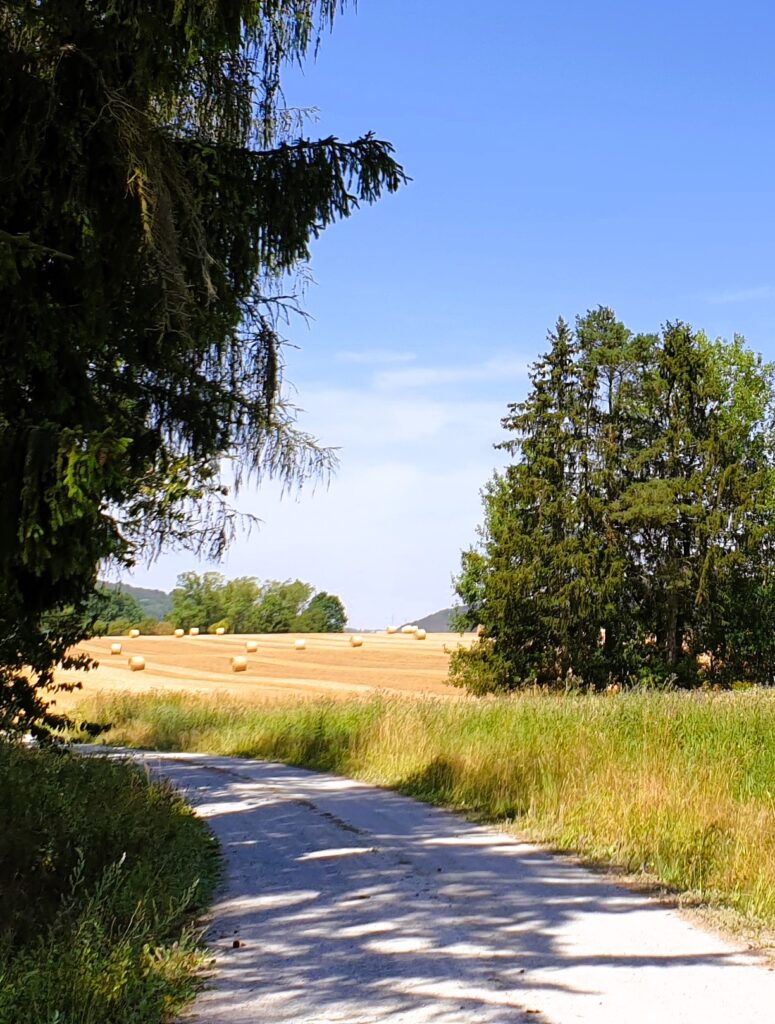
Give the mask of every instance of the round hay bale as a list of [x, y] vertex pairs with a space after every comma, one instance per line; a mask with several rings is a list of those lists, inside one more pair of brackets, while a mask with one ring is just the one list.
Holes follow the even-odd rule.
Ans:
[[216, 635], [220, 636], [225, 634], [225, 628], [223, 627], [217, 627], [215, 631]]
[[145, 659], [141, 656], [133, 656], [128, 659], [128, 665], [131, 672], [142, 671], [145, 669]]
[[122, 651], [122, 644], [117, 642], [111, 644], [110, 653], [112, 655], [120, 655]]
[[254, 653], [258, 651], [258, 642], [254, 640], [249, 640], [244, 643], [247, 653]]
[[416, 627], [411, 625], [406, 625], [401, 628], [401, 633], [406, 635], [413, 634], [415, 631]]
[[294, 647], [296, 651], [305, 650], [306, 646], [306, 640], [302, 639], [296, 639], [294, 643]]
[[191, 627], [189, 630], [189, 635], [192, 636], [198, 636], [200, 631], [198, 627]]
[[355, 634], [357, 635], [351, 635], [349, 640], [351, 647], [359, 647], [363, 646], [364, 641], [362, 636]]
[[185, 635], [185, 631], [181, 628], [176, 628], [174, 631], [174, 636], [177, 637], [182, 637]]
[[140, 635], [140, 630], [136, 628], [130, 629], [128, 634], [130, 638], [138, 638]]
[[231, 667], [233, 672], [241, 672], [246, 670], [247, 666], [247, 658], [242, 655], [236, 655], [231, 658]]
[[427, 635], [426, 630], [421, 628], [418, 628], [415, 633], [415, 639], [420, 640], [425, 640]]
[[385, 628], [388, 635], [392, 635], [397, 633], [397, 627], [393, 626], [389, 626]]

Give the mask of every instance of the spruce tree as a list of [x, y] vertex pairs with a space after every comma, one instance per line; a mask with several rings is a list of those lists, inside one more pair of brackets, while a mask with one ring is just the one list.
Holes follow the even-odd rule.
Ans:
[[596, 616], [588, 614], [595, 596], [588, 589], [589, 554], [578, 495], [582, 447], [579, 433], [580, 385], [575, 359], [577, 343], [569, 326], [561, 318], [548, 337], [550, 348], [531, 368], [532, 391], [524, 402], [510, 405], [501, 425], [514, 436], [497, 446], [520, 457], [501, 474], [496, 474], [484, 491], [485, 523], [481, 533], [482, 551], [467, 553], [457, 591], [486, 630], [485, 650], [497, 649], [497, 658], [489, 657], [493, 678], [484, 670], [478, 688], [485, 689], [506, 685], [505, 673], [521, 682], [547, 683], [574, 674], [572, 653]]
[[560, 320], [549, 352], [532, 368], [530, 393], [524, 402], [510, 406], [502, 425], [515, 436], [500, 444], [516, 459], [486, 487], [479, 547], [465, 553], [457, 589], [487, 633], [479, 645], [453, 659], [453, 680], [478, 691], [538, 683], [564, 687], [573, 682], [600, 687], [616, 682], [677, 683], [690, 686], [705, 682], [772, 681], [775, 664], [775, 545], [773, 535], [775, 468], [773, 369], [747, 349], [742, 340], [713, 342], [681, 322], [667, 324], [660, 335], [631, 335], [607, 308], [598, 308], [577, 320], [575, 335]]
[[305, 137], [298, 114], [283, 106], [281, 77], [288, 64], [301, 64], [331, 26], [342, 0], [114, 0], [106, 4], [69, 0], [48, 4], [8, 0], [0, 5], [0, 249], [0, 729], [34, 727], [46, 718], [44, 692], [80, 631], [78, 616], [51, 618], [55, 609], [82, 608], [94, 586], [98, 564], [109, 558], [125, 564], [168, 543], [188, 545], [216, 557], [232, 537], [235, 523], [221, 472], [240, 478], [273, 476], [290, 486], [331, 469], [333, 454], [298, 429], [282, 389], [282, 325], [296, 301], [285, 289], [319, 231], [406, 180], [389, 144], [367, 133], [351, 142]]

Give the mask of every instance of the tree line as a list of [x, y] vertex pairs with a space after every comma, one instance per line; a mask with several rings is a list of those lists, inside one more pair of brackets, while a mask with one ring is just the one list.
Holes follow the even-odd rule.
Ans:
[[605, 687], [618, 684], [728, 685], [738, 680], [771, 683], [775, 675], [775, 454], [773, 368], [747, 347], [743, 338], [713, 340], [682, 322], [667, 323], [659, 333], [634, 334], [606, 307], [577, 318], [574, 329], [561, 319], [548, 337], [549, 349], [532, 365], [528, 397], [509, 406], [501, 424], [508, 436], [496, 446], [513, 459], [487, 483], [483, 493], [484, 517], [477, 544], [464, 553], [456, 585], [470, 625], [481, 623], [484, 635], [471, 652], [461, 652], [453, 659], [453, 680], [479, 693], [528, 685]]
[[176, 586], [171, 595], [172, 607], [168, 616], [160, 621], [147, 615], [133, 596], [119, 589], [100, 587], [96, 589], [87, 611], [89, 632], [98, 635], [119, 635], [136, 626], [143, 634], [170, 635], [177, 628], [214, 632], [219, 627], [233, 633], [342, 632], [347, 621], [344, 605], [338, 596], [316, 591], [310, 584], [297, 580], [262, 582], [250, 576], [228, 580], [218, 572], [187, 572], [178, 576]]

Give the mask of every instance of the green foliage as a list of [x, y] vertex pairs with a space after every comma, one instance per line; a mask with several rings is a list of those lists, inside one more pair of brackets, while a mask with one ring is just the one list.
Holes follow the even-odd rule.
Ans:
[[111, 636], [117, 636], [126, 634], [130, 629], [135, 627], [135, 620], [123, 618], [112, 620], [107, 624], [107, 634]]
[[0, 745], [0, 900], [4, 909], [0, 929], [0, 1021], [4, 1024], [84, 1024], [162, 1022], [192, 991], [192, 973], [200, 961], [190, 923], [208, 899], [218, 869], [213, 837], [170, 786], [151, 782], [144, 771], [122, 762]]
[[220, 625], [234, 633], [283, 633], [295, 631], [324, 632], [341, 631], [346, 623], [344, 608], [339, 597], [322, 592], [315, 594], [311, 586], [301, 581], [266, 581], [262, 583], [251, 577], [243, 577], [228, 581], [219, 573], [209, 572], [202, 574], [187, 572], [179, 576], [172, 594], [172, 617], [175, 624], [185, 629], [195, 626], [202, 630], [214, 631]]
[[510, 405], [502, 424], [510, 436], [501, 445], [515, 460], [484, 487], [484, 519], [478, 547], [465, 553], [457, 586], [471, 624], [482, 622], [487, 640], [452, 659], [452, 681], [478, 692], [535, 684], [567, 689], [625, 683], [696, 685], [741, 680], [772, 681], [775, 676], [775, 551], [771, 541], [775, 488], [773, 368], [747, 349], [742, 339], [712, 342], [682, 323], [667, 324], [660, 335], [632, 335], [609, 309], [599, 308], [578, 319], [574, 331], [561, 319], [549, 337], [550, 348], [532, 367], [530, 392], [524, 402]]
[[174, 624], [187, 630], [195, 626], [204, 632], [208, 625], [224, 617], [222, 594], [225, 583], [224, 577], [218, 572], [207, 572], [201, 575], [194, 572], [185, 572], [178, 577], [176, 587], [172, 593], [172, 606], [171, 617]]
[[477, 643], [471, 649], [459, 648], [453, 651], [450, 657], [449, 680], [453, 685], [464, 686], [470, 693], [479, 696], [509, 689], [510, 671], [509, 663], [495, 650], [492, 639], [484, 639]]
[[98, 589], [103, 588], [107, 590], [117, 590], [133, 599], [142, 611], [142, 617], [163, 621], [169, 614], [171, 607], [170, 595], [166, 592], [158, 589], [138, 587], [125, 583], [113, 583], [101, 581], [98, 585]]
[[[223, 551], [237, 524], [220, 471], [275, 477], [290, 487], [331, 468], [334, 455], [297, 429], [294, 410], [284, 398], [281, 326], [297, 306], [285, 285], [321, 230], [406, 180], [388, 145], [368, 133], [350, 143], [305, 138], [298, 120], [282, 106], [281, 77], [287, 64], [302, 64], [344, 4], [338, 0], [236, 0], [230, 3], [115, 0], [107, 6], [74, 0], [52, 5], [11, 2], [0, 6], [0, 182], [0, 336], [4, 341], [0, 377], [0, 729], [46, 724], [44, 693], [68, 647], [83, 636], [82, 615], [95, 585], [98, 565], [111, 559], [125, 565], [172, 542], [214, 555]], [[65, 608], [76, 612], [51, 635], [43, 616]]]
[[[448, 632], [462, 633], [476, 628], [479, 622], [473, 623], [472, 621], [474, 613], [470, 606], [464, 604], [458, 605], [450, 609], [448, 617]], [[469, 552], [464, 552], [464, 557]]]
[[302, 610], [312, 596], [313, 590], [311, 586], [298, 580], [281, 582], [277, 581], [268, 581], [262, 585], [259, 601], [255, 609], [255, 632], [264, 633], [287, 633], [293, 630]]
[[222, 614], [229, 622], [231, 630], [236, 633], [243, 633], [256, 632], [254, 628], [256, 624], [255, 609], [261, 598], [261, 587], [256, 579], [248, 577], [241, 577], [228, 581], [224, 586], [222, 595]]
[[96, 620], [107, 622], [121, 619], [128, 621], [132, 625], [138, 625], [145, 616], [139, 604], [131, 595], [121, 589], [109, 588], [104, 585], [98, 585], [87, 603], [85, 615], [88, 624], [96, 633]]
[[347, 621], [345, 609], [339, 597], [324, 592], [320, 592], [311, 598], [304, 609], [293, 624], [293, 631], [318, 633], [327, 632], [343, 632]]

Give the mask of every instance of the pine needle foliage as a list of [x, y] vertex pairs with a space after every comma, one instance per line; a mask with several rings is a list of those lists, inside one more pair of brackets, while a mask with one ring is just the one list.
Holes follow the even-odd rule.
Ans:
[[304, 138], [298, 116], [283, 107], [282, 70], [309, 58], [345, 4], [332, 0], [68, 0], [53, 4], [0, 0], [0, 480], [0, 728], [42, 722], [41, 689], [51, 684], [53, 667], [79, 635], [59, 622], [60, 637], [44, 619], [56, 609], [81, 606], [93, 587], [99, 561], [114, 558], [129, 564], [139, 553], [154, 555], [164, 544], [181, 543], [216, 557], [228, 543], [236, 522], [221, 475], [275, 477], [290, 487], [331, 470], [335, 455], [295, 427], [295, 411], [283, 400], [281, 330], [297, 303], [284, 286], [323, 228], [400, 186], [406, 178], [389, 145], [368, 133], [350, 143]]
[[771, 683], [775, 678], [775, 554], [773, 524], [775, 505], [775, 401], [773, 367], [748, 349], [742, 338], [715, 342], [681, 322], [667, 323], [659, 334], [632, 335], [610, 309], [598, 308], [577, 319], [575, 330], [561, 319], [549, 336], [549, 350], [533, 364], [527, 399], [511, 405], [501, 423], [509, 436], [499, 446], [515, 460], [490, 480], [484, 491], [484, 519], [478, 546], [465, 553], [457, 587], [471, 620], [486, 627], [482, 642], [452, 658], [452, 680], [479, 693], [536, 684], [556, 688], [643, 684], [692, 686], [740, 681]]

